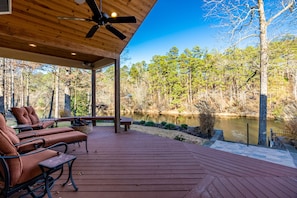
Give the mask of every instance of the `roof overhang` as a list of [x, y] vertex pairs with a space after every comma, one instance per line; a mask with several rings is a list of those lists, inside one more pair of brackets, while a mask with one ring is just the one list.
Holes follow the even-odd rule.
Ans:
[[[121, 40], [101, 26], [92, 38], [88, 39], [84, 36], [94, 24], [93, 22], [66, 20], [61, 20], [56, 17], [61, 16], [65, 16], [89, 18], [93, 15], [87, 4], [76, 4], [74, 0], [12, 0], [12, 14], [0, 15], [0, 57], [4, 57], [58, 65], [89, 69], [97, 69], [113, 63], [115, 59], [119, 58], [121, 53], [155, 4], [157, 0], [103, 0], [103, 12], [110, 13], [114, 11], [118, 13], [118, 16], [136, 16], [137, 23], [114, 24], [112, 25], [128, 37], [123, 40]], [[99, 1], [96, 1], [99, 6]]]

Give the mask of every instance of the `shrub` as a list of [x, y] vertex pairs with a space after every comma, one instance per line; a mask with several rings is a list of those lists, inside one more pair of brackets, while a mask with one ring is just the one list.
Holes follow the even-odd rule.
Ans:
[[169, 123], [165, 125], [164, 128], [167, 129], [171, 130], [176, 129], [176, 126], [173, 124]]
[[181, 124], [181, 128], [185, 130], [189, 127], [188, 126], [187, 124]]
[[214, 111], [209, 104], [205, 101], [200, 101], [199, 103], [195, 105], [198, 110], [200, 114], [199, 113], [200, 129], [202, 134], [207, 134], [208, 137], [210, 137], [213, 135], [214, 131], [215, 118]]
[[71, 116], [71, 111], [67, 109], [63, 109], [65, 110], [61, 110], [60, 113], [59, 111], [60, 117], [71, 117], [72, 115]]
[[186, 139], [182, 136], [184, 135], [178, 135], [174, 137], [174, 140], [183, 141]]
[[143, 125], [148, 126], [155, 126], [155, 123], [152, 121], [148, 121]]
[[167, 123], [168, 122], [162, 121], [161, 124], [163, 126], [165, 126]]
[[285, 130], [289, 132], [290, 134], [291, 132], [292, 137], [289, 137], [296, 140], [297, 140], [297, 118], [293, 118], [295, 119], [292, 119], [286, 122], [285, 125]]
[[144, 119], [143, 121], [142, 119], [140, 122], [141, 125], [144, 125], [145, 123]]

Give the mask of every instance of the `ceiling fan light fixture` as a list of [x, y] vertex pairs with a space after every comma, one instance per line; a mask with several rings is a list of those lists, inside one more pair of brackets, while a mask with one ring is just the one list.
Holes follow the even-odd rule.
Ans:
[[85, 3], [85, 0], [73, 0], [76, 2], [74, 3], [81, 4]]
[[117, 13], [116, 12], [112, 12], [111, 15], [111, 17], [115, 18], [116, 16], [117, 18]]

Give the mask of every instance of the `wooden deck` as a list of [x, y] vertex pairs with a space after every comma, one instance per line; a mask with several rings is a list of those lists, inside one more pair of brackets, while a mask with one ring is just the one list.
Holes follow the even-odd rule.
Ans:
[[297, 197], [297, 169], [287, 167], [259, 160], [236, 155], [204, 147], [141, 133], [131, 130], [115, 134], [113, 127], [94, 127], [94, 131], [89, 134], [88, 140], [89, 154], [86, 153], [84, 145], [71, 145], [69, 153], [76, 155], [78, 159], [74, 162], [73, 171], [74, 179], [79, 190], [75, 193], [71, 185], [62, 187], [58, 184], [63, 182], [64, 178], [60, 179], [52, 190], [53, 197], [70, 198], [173, 198], [223, 197], [230, 198], [253, 197], [281, 197], [279, 198]]

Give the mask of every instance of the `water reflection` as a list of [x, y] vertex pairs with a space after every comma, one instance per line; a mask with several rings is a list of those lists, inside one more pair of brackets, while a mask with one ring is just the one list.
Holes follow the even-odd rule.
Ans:
[[[249, 118], [234, 118], [230, 119], [216, 118], [215, 128], [220, 129], [224, 131], [224, 136], [225, 140], [229, 141], [245, 143], [247, 142], [247, 124], [249, 128], [249, 144], [257, 144], [258, 140], [258, 120]], [[192, 116], [170, 115], [159, 115], [137, 114], [131, 115], [125, 115], [133, 118], [133, 120], [137, 120], [152, 121], [157, 123], [161, 123], [163, 121], [177, 125], [186, 124], [190, 126], [199, 126], [199, 121], [198, 116], [190, 115]], [[275, 132], [284, 130], [284, 123], [279, 121], [275, 121], [269, 120], [271, 121], [267, 121], [267, 127], [268, 133], [272, 127]]]

